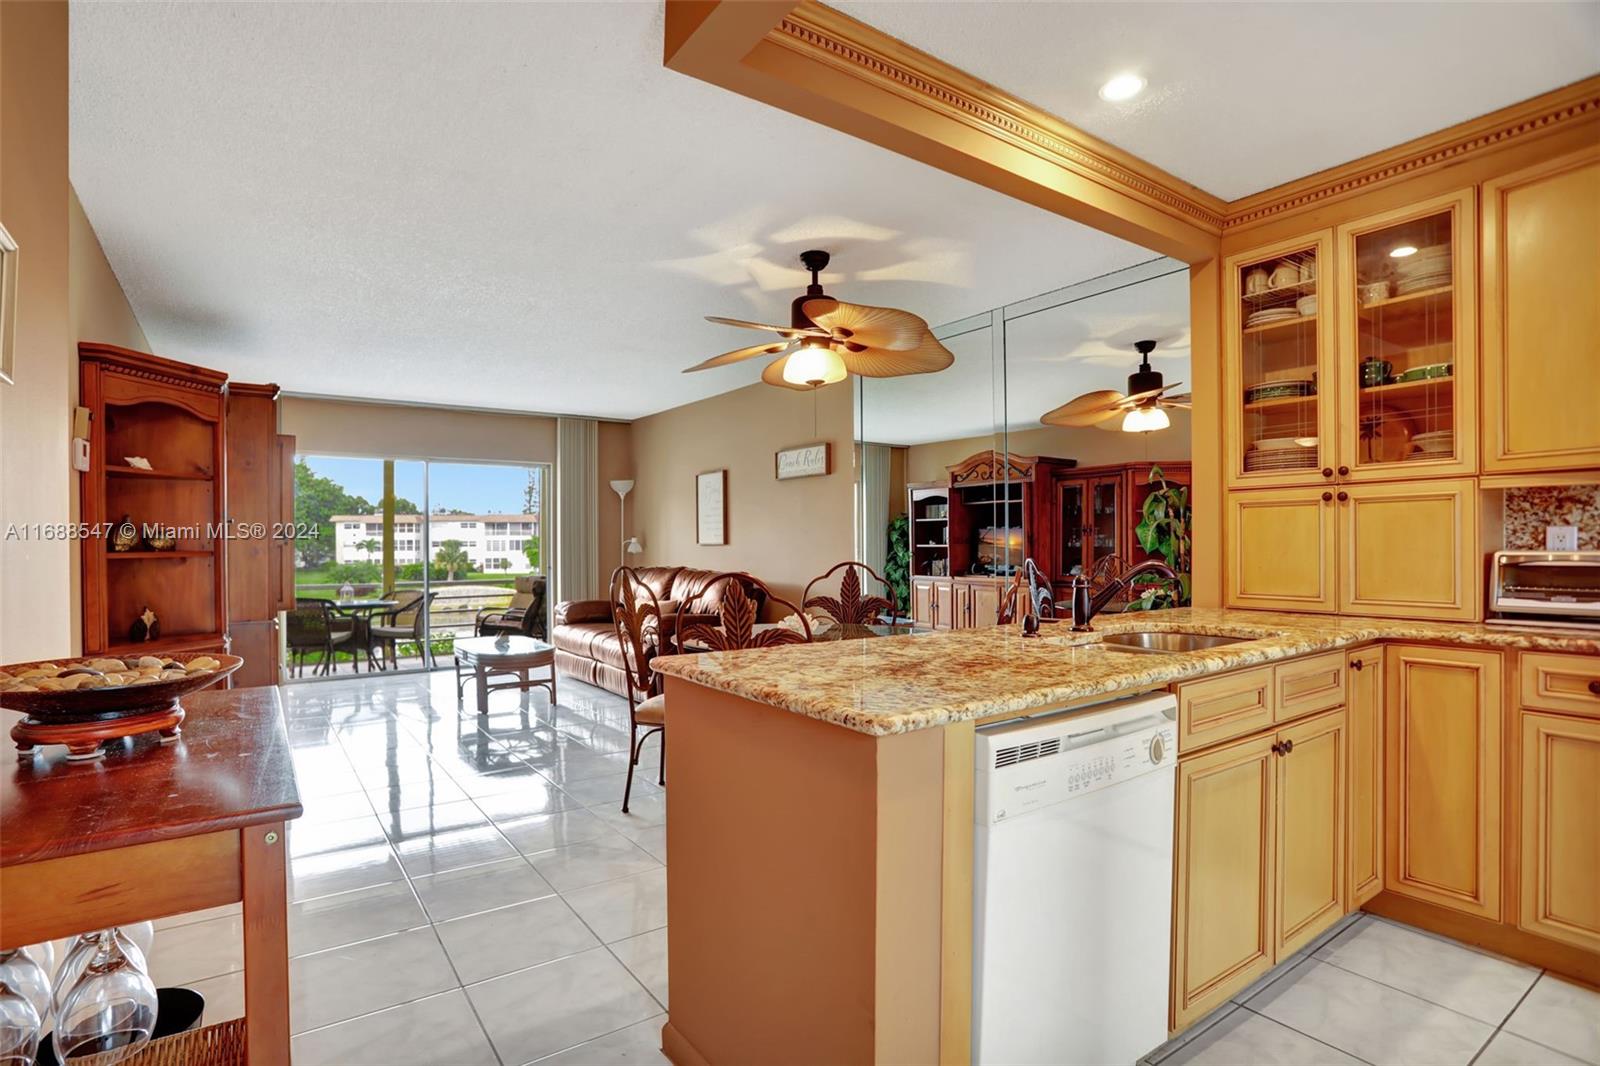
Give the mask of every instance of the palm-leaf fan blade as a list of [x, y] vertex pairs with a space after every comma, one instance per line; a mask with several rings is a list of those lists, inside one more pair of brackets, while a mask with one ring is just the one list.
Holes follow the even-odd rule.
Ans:
[[790, 341], [778, 341], [760, 345], [756, 345], [727, 352], [685, 369], [685, 373], [733, 364], [754, 357], [779, 353], [787, 350], [792, 346]]
[[801, 306], [802, 313], [818, 326], [833, 332], [834, 337], [871, 348], [899, 351], [917, 350], [923, 343], [923, 337], [929, 330], [927, 323], [915, 314], [897, 309], [847, 303], [827, 296], [806, 300]]
[[1115, 390], [1098, 390], [1081, 395], [1043, 415], [1040, 420], [1043, 424], [1071, 427], [1091, 426], [1107, 421], [1125, 412], [1127, 399], [1122, 393]]
[[807, 384], [791, 382], [783, 378], [783, 372], [791, 355], [787, 354], [765, 366], [761, 376], [763, 382], [768, 384], [800, 391], [813, 391], [813, 387]]
[[923, 339], [917, 347], [904, 350], [895, 350], [872, 347], [859, 351], [851, 349], [855, 342], [834, 344], [835, 349], [849, 372], [864, 377], [892, 377], [941, 371], [954, 363], [954, 356], [930, 331], [924, 330]]
[[822, 337], [831, 335], [824, 329], [807, 329], [758, 323], [750, 321], [718, 316], [705, 316], [706, 320], [713, 323], [771, 332], [787, 338], [814, 337]]

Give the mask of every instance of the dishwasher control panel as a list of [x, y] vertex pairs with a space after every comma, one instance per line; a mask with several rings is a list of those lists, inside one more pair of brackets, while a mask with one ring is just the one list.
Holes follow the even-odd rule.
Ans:
[[978, 824], [993, 824], [1151, 772], [1171, 771], [1176, 762], [1176, 698], [1169, 693], [1107, 703], [1103, 706], [1000, 725], [977, 731], [975, 747], [975, 819]]

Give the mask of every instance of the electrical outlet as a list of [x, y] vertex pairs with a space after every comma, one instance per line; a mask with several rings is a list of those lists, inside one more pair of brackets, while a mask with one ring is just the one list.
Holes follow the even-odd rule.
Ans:
[[1550, 551], [1565, 551], [1569, 552], [1578, 550], [1578, 531], [1576, 526], [1553, 526], [1546, 526], [1546, 549]]

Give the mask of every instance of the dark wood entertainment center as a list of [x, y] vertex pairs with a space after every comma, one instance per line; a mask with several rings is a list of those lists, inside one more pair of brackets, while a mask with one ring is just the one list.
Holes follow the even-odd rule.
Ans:
[[1159, 466], [1169, 484], [1190, 484], [1190, 462], [1142, 462], [1079, 468], [1072, 459], [982, 451], [950, 467], [947, 479], [907, 485], [907, 508], [911, 558], [911, 614], [915, 625], [937, 628], [959, 628], [995, 624], [1004, 586], [1025, 558], [1032, 558], [1049, 576], [1061, 595], [1074, 573], [1090, 571], [1099, 560], [1114, 554], [1130, 565], [1154, 556], [1140, 548], [1135, 533], [1147, 495], [1151, 468]]

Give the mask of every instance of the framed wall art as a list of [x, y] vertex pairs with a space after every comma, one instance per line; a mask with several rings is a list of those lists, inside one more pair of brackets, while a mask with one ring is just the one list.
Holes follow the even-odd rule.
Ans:
[[727, 541], [726, 468], [697, 474], [696, 482], [697, 543], [701, 545], [725, 545]]
[[827, 475], [831, 473], [831, 444], [827, 442], [817, 442], [781, 449], [775, 453], [775, 476], [777, 480], [786, 480]]

